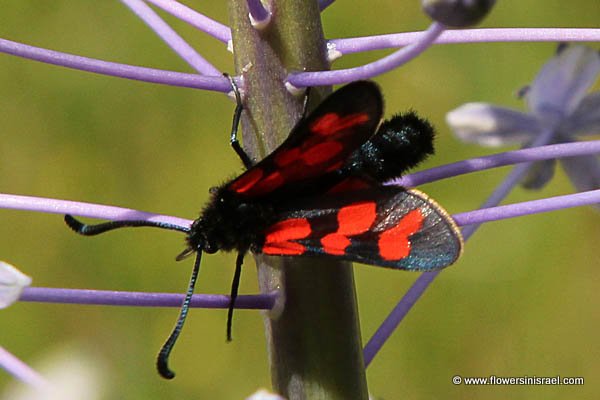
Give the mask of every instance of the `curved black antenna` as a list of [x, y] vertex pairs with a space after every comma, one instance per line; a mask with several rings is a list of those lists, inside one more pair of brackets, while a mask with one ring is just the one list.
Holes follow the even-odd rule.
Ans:
[[202, 253], [202, 243], [199, 243], [197, 250], [197, 254], [187, 291], [185, 298], [180, 309], [180, 313], [175, 326], [159, 352], [156, 364], [158, 372], [164, 379], [171, 379], [175, 377], [175, 373], [168, 368], [168, 358], [180, 334], [189, 310], [189, 306], [194, 290], [199, 271]]
[[228, 342], [232, 341], [232, 322], [236, 299], [237, 299], [240, 280], [241, 274], [241, 269], [243, 262], [245, 252], [241, 252], [237, 254], [236, 265], [234, 276], [232, 283], [230, 295], [230, 300], [228, 310], [227, 322], [226, 333], [226, 337]]
[[155, 227], [163, 229], [174, 230], [186, 233], [190, 231], [190, 227], [183, 227], [176, 225], [162, 222], [158, 222], [143, 220], [127, 220], [113, 221], [96, 224], [84, 224], [67, 213], [64, 217], [65, 223], [74, 231], [79, 234], [86, 236], [94, 236], [111, 230], [128, 227]]

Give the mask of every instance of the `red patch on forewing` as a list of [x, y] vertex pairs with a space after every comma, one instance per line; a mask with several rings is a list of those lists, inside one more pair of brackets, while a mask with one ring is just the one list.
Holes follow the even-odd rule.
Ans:
[[229, 186], [232, 191], [239, 193], [244, 193], [253, 187], [255, 183], [261, 179], [263, 175], [263, 170], [259, 168], [252, 168], [242, 175], [237, 179]]
[[342, 130], [350, 128], [356, 125], [368, 122], [370, 119], [369, 115], [365, 113], [358, 113], [352, 114], [342, 117], [335, 113], [327, 113], [322, 116], [311, 123], [310, 128], [311, 131], [316, 134], [325, 136], [334, 134]]
[[310, 224], [307, 219], [300, 218], [289, 219], [278, 222], [268, 228], [265, 237], [265, 242], [261, 250], [264, 254], [277, 255], [302, 255], [305, 251], [305, 247], [298, 243], [291, 241], [306, 238], [311, 232]]
[[347, 178], [333, 187], [327, 191], [328, 194], [344, 192], [360, 190], [367, 189], [371, 187], [370, 183], [362, 179], [358, 178]]
[[343, 146], [340, 142], [334, 141], [327, 141], [313, 144], [308, 142], [311, 145], [304, 146], [307, 150], [303, 151], [298, 147], [283, 151], [278, 154], [274, 157], [274, 163], [279, 167], [286, 167], [296, 162], [300, 162], [308, 166], [313, 166], [321, 164], [336, 156], [343, 150]]
[[423, 225], [424, 217], [419, 209], [414, 209], [407, 214], [400, 220], [396, 226], [382, 232], [379, 237], [378, 244], [379, 252], [382, 259], [391, 261], [398, 260], [408, 256], [411, 250], [411, 244], [409, 240], [409, 236], [419, 231]]
[[331, 172], [340, 169], [344, 164], [345, 163], [341, 160], [337, 161], [338, 162], [333, 163], [325, 168], [326, 173], [327, 172]]
[[274, 158], [274, 162], [277, 166], [282, 167], [286, 166], [298, 160], [300, 153], [300, 149], [296, 147], [286, 150], [281, 150]]
[[338, 224], [338, 228], [336, 232], [324, 236], [321, 240], [324, 252], [333, 255], [343, 255], [346, 249], [351, 243], [349, 237], [363, 233], [369, 230], [376, 218], [376, 202], [364, 202], [353, 204], [339, 209], [337, 216]]
[[252, 197], [253, 196], [258, 196], [273, 191], [285, 183], [285, 179], [280, 171], [276, 170], [265, 176], [262, 170], [258, 168], [259, 174], [255, 174], [253, 168], [247, 172], [251, 175], [247, 178], [243, 177], [240, 181], [234, 181], [230, 187], [237, 193]]
[[283, 184], [285, 180], [281, 173], [276, 170], [271, 173], [252, 187], [249, 191], [250, 193], [254, 192], [254, 194], [259, 194], [262, 192], [268, 192], [272, 191]]
[[328, 141], [316, 145], [311, 147], [305, 152], [300, 155], [301, 158], [304, 163], [309, 166], [319, 165], [334, 157], [343, 150], [343, 145], [336, 141]]

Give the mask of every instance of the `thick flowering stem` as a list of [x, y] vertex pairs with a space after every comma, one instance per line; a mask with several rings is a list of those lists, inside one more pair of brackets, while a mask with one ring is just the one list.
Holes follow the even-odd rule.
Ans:
[[[362, 354], [352, 271], [349, 263], [318, 260], [290, 260], [273, 257], [257, 257], [260, 285], [263, 293], [280, 288], [284, 303], [279, 312], [273, 311], [265, 320], [274, 390], [289, 400], [302, 399], [368, 399]], [[244, 147], [254, 159], [260, 159], [273, 150], [287, 135], [301, 114], [304, 95], [291, 95], [284, 84], [289, 71], [311, 71], [327, 69], [325, 45], [316, 2], [278, 1], [271, 3], [272, 18], [267, 26], [258, 31], [251, 24], [246, 2], [231, 1], [230, 6], [236, 73], [242, 75], [246, 110], [243, 121]], [[310, 95], [311, 103], [319, 101], [323, 93], [315, 88]]]

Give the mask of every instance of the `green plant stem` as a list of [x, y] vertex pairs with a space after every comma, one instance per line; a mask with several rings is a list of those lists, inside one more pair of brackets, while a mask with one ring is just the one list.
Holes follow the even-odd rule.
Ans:
[[[352, 269], [349, 263], [320, 259], [266, 257], [258, 255], [256, 259], [259, 272], [259, 286], [264, 293], [276, 289], [282, 293], [283, 303], [281, 310], [266, 314], [265, 323], [274, 390], [289, 400], [311, 399], [346, 400], [364, 400], [368, 398]], [[264, 31], [257, 31], [250, 24], [246, 2], [242, 0], [229, 0], [236, 74], [244, 77], [245, 112], [242, 121], [244, 147], [251, 157], [259, 160], [272, 151], [282, 142], [301, 115], [304, 95], [292, 96], [283, 84], [288, 72], [296, 70], [323, 70], [329, 68], [319, 13], [316, 1], [283, 0], [271, 2], [273, 17], [270, 24]], [[325, 89], [311, 90], [311, 103], [318, 103], [325, 94]]]

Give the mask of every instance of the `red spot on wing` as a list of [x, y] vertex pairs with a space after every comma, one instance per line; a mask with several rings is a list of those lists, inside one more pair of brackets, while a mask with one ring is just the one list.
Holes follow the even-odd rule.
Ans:
[[313, 166], [321, 164], [337, 156], [344, 148], [343, 144], [337, 141], [332, 141], [318, 142], [314, 141], [307, 141], [303, 147], [304, 151], [298, 147], [282, 151], [274, 157], [274, 163], [281, 168], [287, 167], [299, 162], [307, 166]]
[[340, 142], [334, 141], [328, 141], [316, 145], [311, 147], [305, 152], [301, 154], [301, 158], [303, 162], [309, 166], [319, 165], [334, 157], [343, 150], [343, 146]]
[[333, 187], [327, 191], [328, 194], [337, 193], [367, 189], [372, 187], [371, 183], [360, 178], [347, 178]]
[[264, 246], [261, 251], [266, 255], [270, 255], [287, 256], [285, 255], [294, 256], [298, 256], [303, 254], [306, 250], [305, 246], [301, 244], [293, 242], [287, 241]]
[[[243, 175], [231, 184], [230, 188], [237, 193], [250, 197], [255, 196], [259, 196], [272, 191], [276, 189], [285, 183], [286, 178], [280, 170], [276, 170], [266, 175], [261, 168], [256, 169], [252, 168], [244, 175]], [[259, 171], [259, 173], [255, 173], [254, 171]]]
[[333, 163], [325, 168], [325, 171], [330, 172], [340, 169], [344, 164], [345, 163], [341, 160], [334, 163]]
[[346, 235], [356, 235], [367, 231], [376, 219], [376, 203], [371, 201], [368, 202], [358, 203], [340, 208], [337, 218], [339, 224], [338, 233]]
[[336, 232], [324, 236], [321, 240], [321, 244], [325, 252], [332, 255], [343, 255], [347, 247], [351, 244], [349, 236], [357, 235], [365, 232], [369, 230], [376, 218], [376, 202], [364, 202], [354, 204], [340, 208], [337, 215], [338, 224], [338, 228]]
[[333, 233], [325, 236], [321, 239], [321, 244], [325, 252], [331, 255], [344, 255], [346, 248], [351, 244], [350, 240], [345, 236], [337, 233]]
[[302, 255], [305, 251], [305, 247], [298, 243], [291, 241], [306, 238], [311, 232], [310, 224], [306, 218], [296, 218], [294, 219], [289, 219], [278, 222], [268, 228], [265, 237], [265, 242], [261, 250], [264, 254], [277, 255]]
[[250, 169], [233, 182], [229, 186], [232, 191], [239, 193], [244, 193], [251, 189], [262, 177], [264, 173], [262, 169], [254, 167]]
[[282, 167], [286, 166], [298, 160], [300, 153], [300, 149], [296, 147], [286, 150], [282, 150], [277, 154], [276, 154], [274, 158], [274, 162], [277, 166]]
[[275, 189], [280, 186], [285, 182], [285, 178], [279, 171], [275, 170], [253, 186], [249, 192], [254, 192], [254, 194], [258, 194], [262, 192], [269, 192]]
[[424, 217], [419, 208], [411, 211], [400, 220], [397, 225], [382, 232], [379, 237], [378, 241], [378, 245], [380, 256], [385, 260], [399, 260], [409, 255], [411, 250], [411, 244], [409, 240], [409, 236], [419, 231], [423, 225]]
[[309, 129], [314, 133], [320, 135], [331, 135], [359, 124], [362, 124], [369, 121], [370, 119], [369, 115], [365, 113], [356, 113], [341, 117], [336, 113], [326, 113], [312, 122]]

